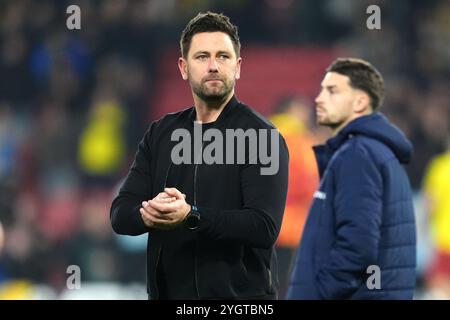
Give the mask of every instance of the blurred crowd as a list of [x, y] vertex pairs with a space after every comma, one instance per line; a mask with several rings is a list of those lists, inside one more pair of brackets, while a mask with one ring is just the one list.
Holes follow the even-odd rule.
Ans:
[[[357, 56], [371, 61], [385, 77], [387, 95], [382, 110], [413, 142], [415, 150], [413, 162], [406, 167], [417, 201], [418, 241], [418, 298], [450, 298], [450, 229], [450, 50], [450, 2], [442, 0], [419, 1], [293, 0], [215, 0], [142, 0], [60, 1], [2, 0], [0, 4], [0, 298], [8, 298], [16, 280], [18, 288], [29, 288], [22, 283], [45, 284], [59, 293], [66, 288], [68, 265], [80, 265], [83, 282], [145, 283], [145, 259], [146, 237], [119, 237], [113, 234], [109, 221], [109, 206], [134, 156], [137, 144], [152, 119], [156, 83], [164, 74], [158, 73], [158, 62], [169, 47], [176, 51], [180, 33], [187, 21], [199, 11], [209, 10], [224, 12], [238, 25], [243, 47], [254, 45], [272, 46], [281, 45], [327, 48], [338, 55]], [[291, 172], [297, 172], [290, 185], [286, 218], [278, 245], [283, 267], [288, 272], [292, 253], [298, 243], [310, 198], [318, 181], [309, 146], [326, 140], [330, 133], [314, 125], [313, 96], [282, 97], [269, 116], [288, 139], [291, 157]], [[365, 23], [367, 18], [366, 7], [377, 3], [381, 9], [381, 30], [367, 30]], [[81, 30], [68, 30], [66, 7], [76, 3], [81, 9]]]

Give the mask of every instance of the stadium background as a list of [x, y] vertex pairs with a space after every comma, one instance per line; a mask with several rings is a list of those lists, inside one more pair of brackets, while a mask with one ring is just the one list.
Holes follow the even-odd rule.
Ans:
[[[414, 191], [418, 230], [418, 277], [416, 299], [450, 298], [427, 278], [440, 244], [434, 241], [436, 229], [450, 233], [444, 224], [449, 221], [450, 211], [441, 212], [437, 228], [426, 198], [436, 188], [440, 188], [441, 200], [449, 197], [450, 173], [431, 166], [437, 156], [450, 150], [450, 77], [450, 1], [263, 0], [205, 0], [61, 1], [1, 0], [0, 5], [0, 224], [0, 299], [145, 299], [145, 258], [146, 236], [126, 237], [113, 234], [109, 222], [110, 203], [130, 165], [138, 142], [151, 121], [166, 113], [191, 106], [189, 86], [179, 76], [177, 66], [179, 36], [187, 21], [200, 11], [210, 10], [226, 13], [239, 28], [243, 58], [242, 75], [236, 90], [238, 98], [268, 117], [274, 116], [277, 107], [292, 98], [299, 103], [299, 121], [315, 142], [323, 142], [330, 133], [314, 126], [312, 100], [317, 93], [325, 67], [337, 56], [357, 56], [371, 61], [384, 74], [387, 91], [383, 112], [406, 133], [416, 147], [413, 162], [406, 168]], [[366, 8], [373, 3], [381, 7], [381, 30], [368, 30]], [[66, 7], [76, 3], [81, 9], [81, 30], [68, 30]], [[67, 269], [71, 264], [81, 268], [81, 290], [67, 289]], [[443, 272], [450, 279], [450, 263]], [[443, 183], [433, 182], [446, 173]]]

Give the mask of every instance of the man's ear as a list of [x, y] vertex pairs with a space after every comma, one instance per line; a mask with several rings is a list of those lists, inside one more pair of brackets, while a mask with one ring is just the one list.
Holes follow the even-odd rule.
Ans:
[[187, 64], [185, 59], [181, 57], [178, 60], [178, 66], [183, 79], [184, 80], [188, 80]]
[[361, 91], [357, 94], [354, 105], [354, 109], [355, 113], [362, 114], [366, 113], [371, 111], [371, 100], [369, 96], [366, 92]]
[[235, 78], [236, 80], [240, 79], [240, 75], [241, 67], [242, 59], [240, 56], [237, 60], [236, 73]]

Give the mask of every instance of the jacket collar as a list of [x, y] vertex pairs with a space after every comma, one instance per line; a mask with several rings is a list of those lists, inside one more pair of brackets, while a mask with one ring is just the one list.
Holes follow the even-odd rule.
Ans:
[[372, 113], [372, 114], [365, 116], [360, 117], [348, 123], [343, 129], [339, 131], [337, 135], [327, 140], [325, 144], [313, 146], [316, 157], [319, 173], [321, 179], [327, 167], [329, 162], [336, 151], [349, 139], [353, 137], [352, 129], [360, 124], [365, 122], [376, 115], [378, 113]]
[[[228, 115], [231, 111], [235, 109], [236, 106], [240, 103], [234, 94], [229, 101], [225, 106], [221, 112], [219, 116], [215, 122], [217, 124], [221, 123]], [[192, 122], [195, 121], [196, 117], [196, 110], [193, 106], [189, 114], [189, 118]]]

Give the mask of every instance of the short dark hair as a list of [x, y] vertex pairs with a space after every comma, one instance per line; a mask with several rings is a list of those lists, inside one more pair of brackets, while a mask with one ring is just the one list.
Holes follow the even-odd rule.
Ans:
[[234, 49], [237, 57], [240, 57], [240, 48], [241, 46], [238, 34], [238, 30], [237, 26], [233, 25], [228, 17], [221, 13], [214, 13], [209, 11], [200, 13], [195, 18], [191, 19], [181, 34], [180, 45], [181, 53], [182, 57], [186, 57], [190, 47], [192, 38], [195, 34], [205, 32], [223, 32], [230, 36], [233, 43]]
[[325, 70], [328, 72], [335, 72], [349, 77], [350, 81], [350, 85], [352, 88], [359, 89], [367, 93], [371, 100], [371, 105], [373, 110], [379, 108], [383, 101], [384, 97], [384, 81], [382, 76], [378, 70], [370, 63], [364, 60], [355, 58], [338, 58]]

